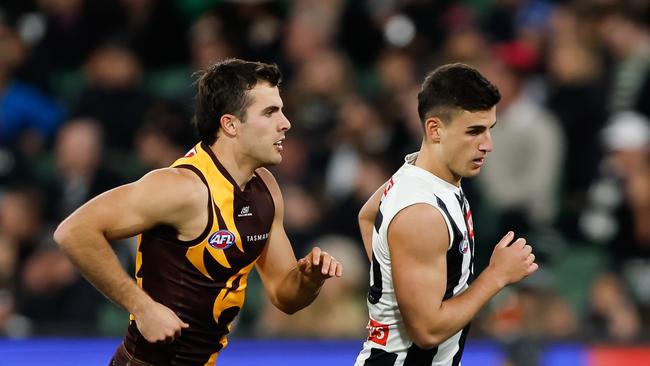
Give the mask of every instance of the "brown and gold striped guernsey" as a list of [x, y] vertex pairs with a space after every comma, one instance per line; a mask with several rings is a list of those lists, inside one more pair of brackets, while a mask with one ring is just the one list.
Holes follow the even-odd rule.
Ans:
[[256, 174], [242, 191], [208, 146], [200, 143], [171, 166], [189, 169], [195, 172], [208, 187], [211, 199], [208, 204], [208, 223], [203, 233], [193, 241], [179, 241], [174, 229], [168, 226], [159, 226], [140, 234], [136, 263], [136, 281], [155, 300], [170, 308], [184, 321], [190, 325], [174, 342], [163, 344], [149, 344], [138, 330], [132, 316], [124, 343], [127, 351], [138, 359], [153, 365], [213, 365], [219, 351], [226, 346], [231, 323], [243, 306], [248, 275], [266, 244], [273, 219], [275, 207], [270, 192], [261, 178]]

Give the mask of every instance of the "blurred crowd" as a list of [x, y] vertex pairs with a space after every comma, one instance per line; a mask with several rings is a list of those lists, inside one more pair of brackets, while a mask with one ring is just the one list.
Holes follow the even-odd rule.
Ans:
[[[266, 303], [258, 280], [251, 279], [247, 306], [234, 332], [246, 336], [331, 337], [365, 337], [368, 265], [355, 221], [360, 206], [421, 143], [421, 128], [416, 109], [419, 84], [427, 71], [446, 62], [464, 62], [477, 68], [499, 87], [503, 98], [497, 109], [498, 122], [493, 132], [496, 147], [478, 178], [462, 182], [473, 208], [477, 239], [477, 266], [483, 269], [497, 240], [509, 229], [527, 237], [538, 254], [542, 271], [497, 297], [475, 321], [472, 336], [496, 338], [507, 344], [513, 362], [546, 341], [573, 339], [601, 342], [631, 343], [650, 340], [650, 108], [650, 7], [645, 0], [461, 0], [296, 0], [292, 1], [234, 0], [3, 0], [0, 6], [0, 334], [11, 337], [54, 334], [121, 335], [129, 318], [87, 284], [50, 238], [55, 227], [67, 215], [99, 193], [142, 176], [147, 171], [169, 165], [196, 142], [190, 123], [193, 110], [193, 73], [222, 58], [235, 57], [277, 63], [285, 75], [282, 87], [286, 115], [292, 122], [281, 165], [273, 168], [285, 196], [285, 224], [298, 256], [315, 243], [332, 252], [345, 265], [345, 277], [327, 284], [315, 305], [288, 319]], [[126, 269], [133, 270], [135, 243], [131, 239], [113, 244]]]

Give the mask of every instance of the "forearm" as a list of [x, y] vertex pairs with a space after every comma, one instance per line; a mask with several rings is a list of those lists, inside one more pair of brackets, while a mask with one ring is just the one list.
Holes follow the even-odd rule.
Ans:
[[312, 303], [318, 295], [322, 286], [324, 281], [315, 282], [310, 279], [299, 271], [298, 268], [293, 268], [277, 286], [275, 296], [272, 297], [272, 301], [277, 308], [288, 314], [292, 314], [302, 309]]
[[373, 225], [372, 221], [366, 220], [359, 218], [359, 227], [363, 245], [369, 259], [372, 260], [372, 245]]
[[372, 260], [372, 239], [374, 222], [378, 213], [381, 196], [385, 186], [383, 184], [368, 200], [361, 209], [358, 216], [358, 220], [362, 241], [369, 259]]
[[152, 300], [135, 282], [125, 271], [120, 264], [108, 241], [101, 233], [79, 227], [75, 228], [61, 227], [56, 232], [54, 238], [61, 248], [76, 266], [85, 278], [107, 297], [131, 313], [136, 313]]
[[476, 315], [485, 304], [505, 286], [491, 276], [489, 269], [486, 269], [463, 293], [442, 302], [439, 309], [431, 319], [428, 331], [433, 343], [437, 345], [455, 334], [467, 325]]

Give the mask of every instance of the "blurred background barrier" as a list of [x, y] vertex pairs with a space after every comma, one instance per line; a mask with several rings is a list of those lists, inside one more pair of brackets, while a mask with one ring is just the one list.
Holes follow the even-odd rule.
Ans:
[[[322, 340], [266, 340], [236, 339], [219, 357], [219, 361], [227, 365], [260, 366], [310, 365], [315, 366], [352, 365], [361, 347], [360, 341]], [[105, 366], [121, 340], [113, 339], [54, 339], [35, 339], [22, 341], [0, 340], [0, 365], [7, 366]], [[543, 346], [539, 366], [616, 366], [647, 365], [650, 358], [650, 347], [631, 347], [587, 346], [575, 344], [551, 344]], [[462, 361], [464, 366], [503, 366], [506, 358], [501, 345], [496, 342], [484, 341], [469, 341]]]

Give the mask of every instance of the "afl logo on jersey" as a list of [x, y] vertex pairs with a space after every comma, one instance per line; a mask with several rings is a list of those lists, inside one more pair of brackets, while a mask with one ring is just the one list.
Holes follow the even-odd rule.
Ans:
[[223, 250], [228, 248], [234, 244], [236, 240], [235, 235], [231, 232], [227, 230], [219, 230], [211, 235], [208, 240], [209, 245], [216, 249], [220, 249]]
[[469, 241], [466, 233], [464, 233], [463, 238], [460, 243], [459, 246], [459, 250], [461, 254], [467, 254], [469, 250]]

